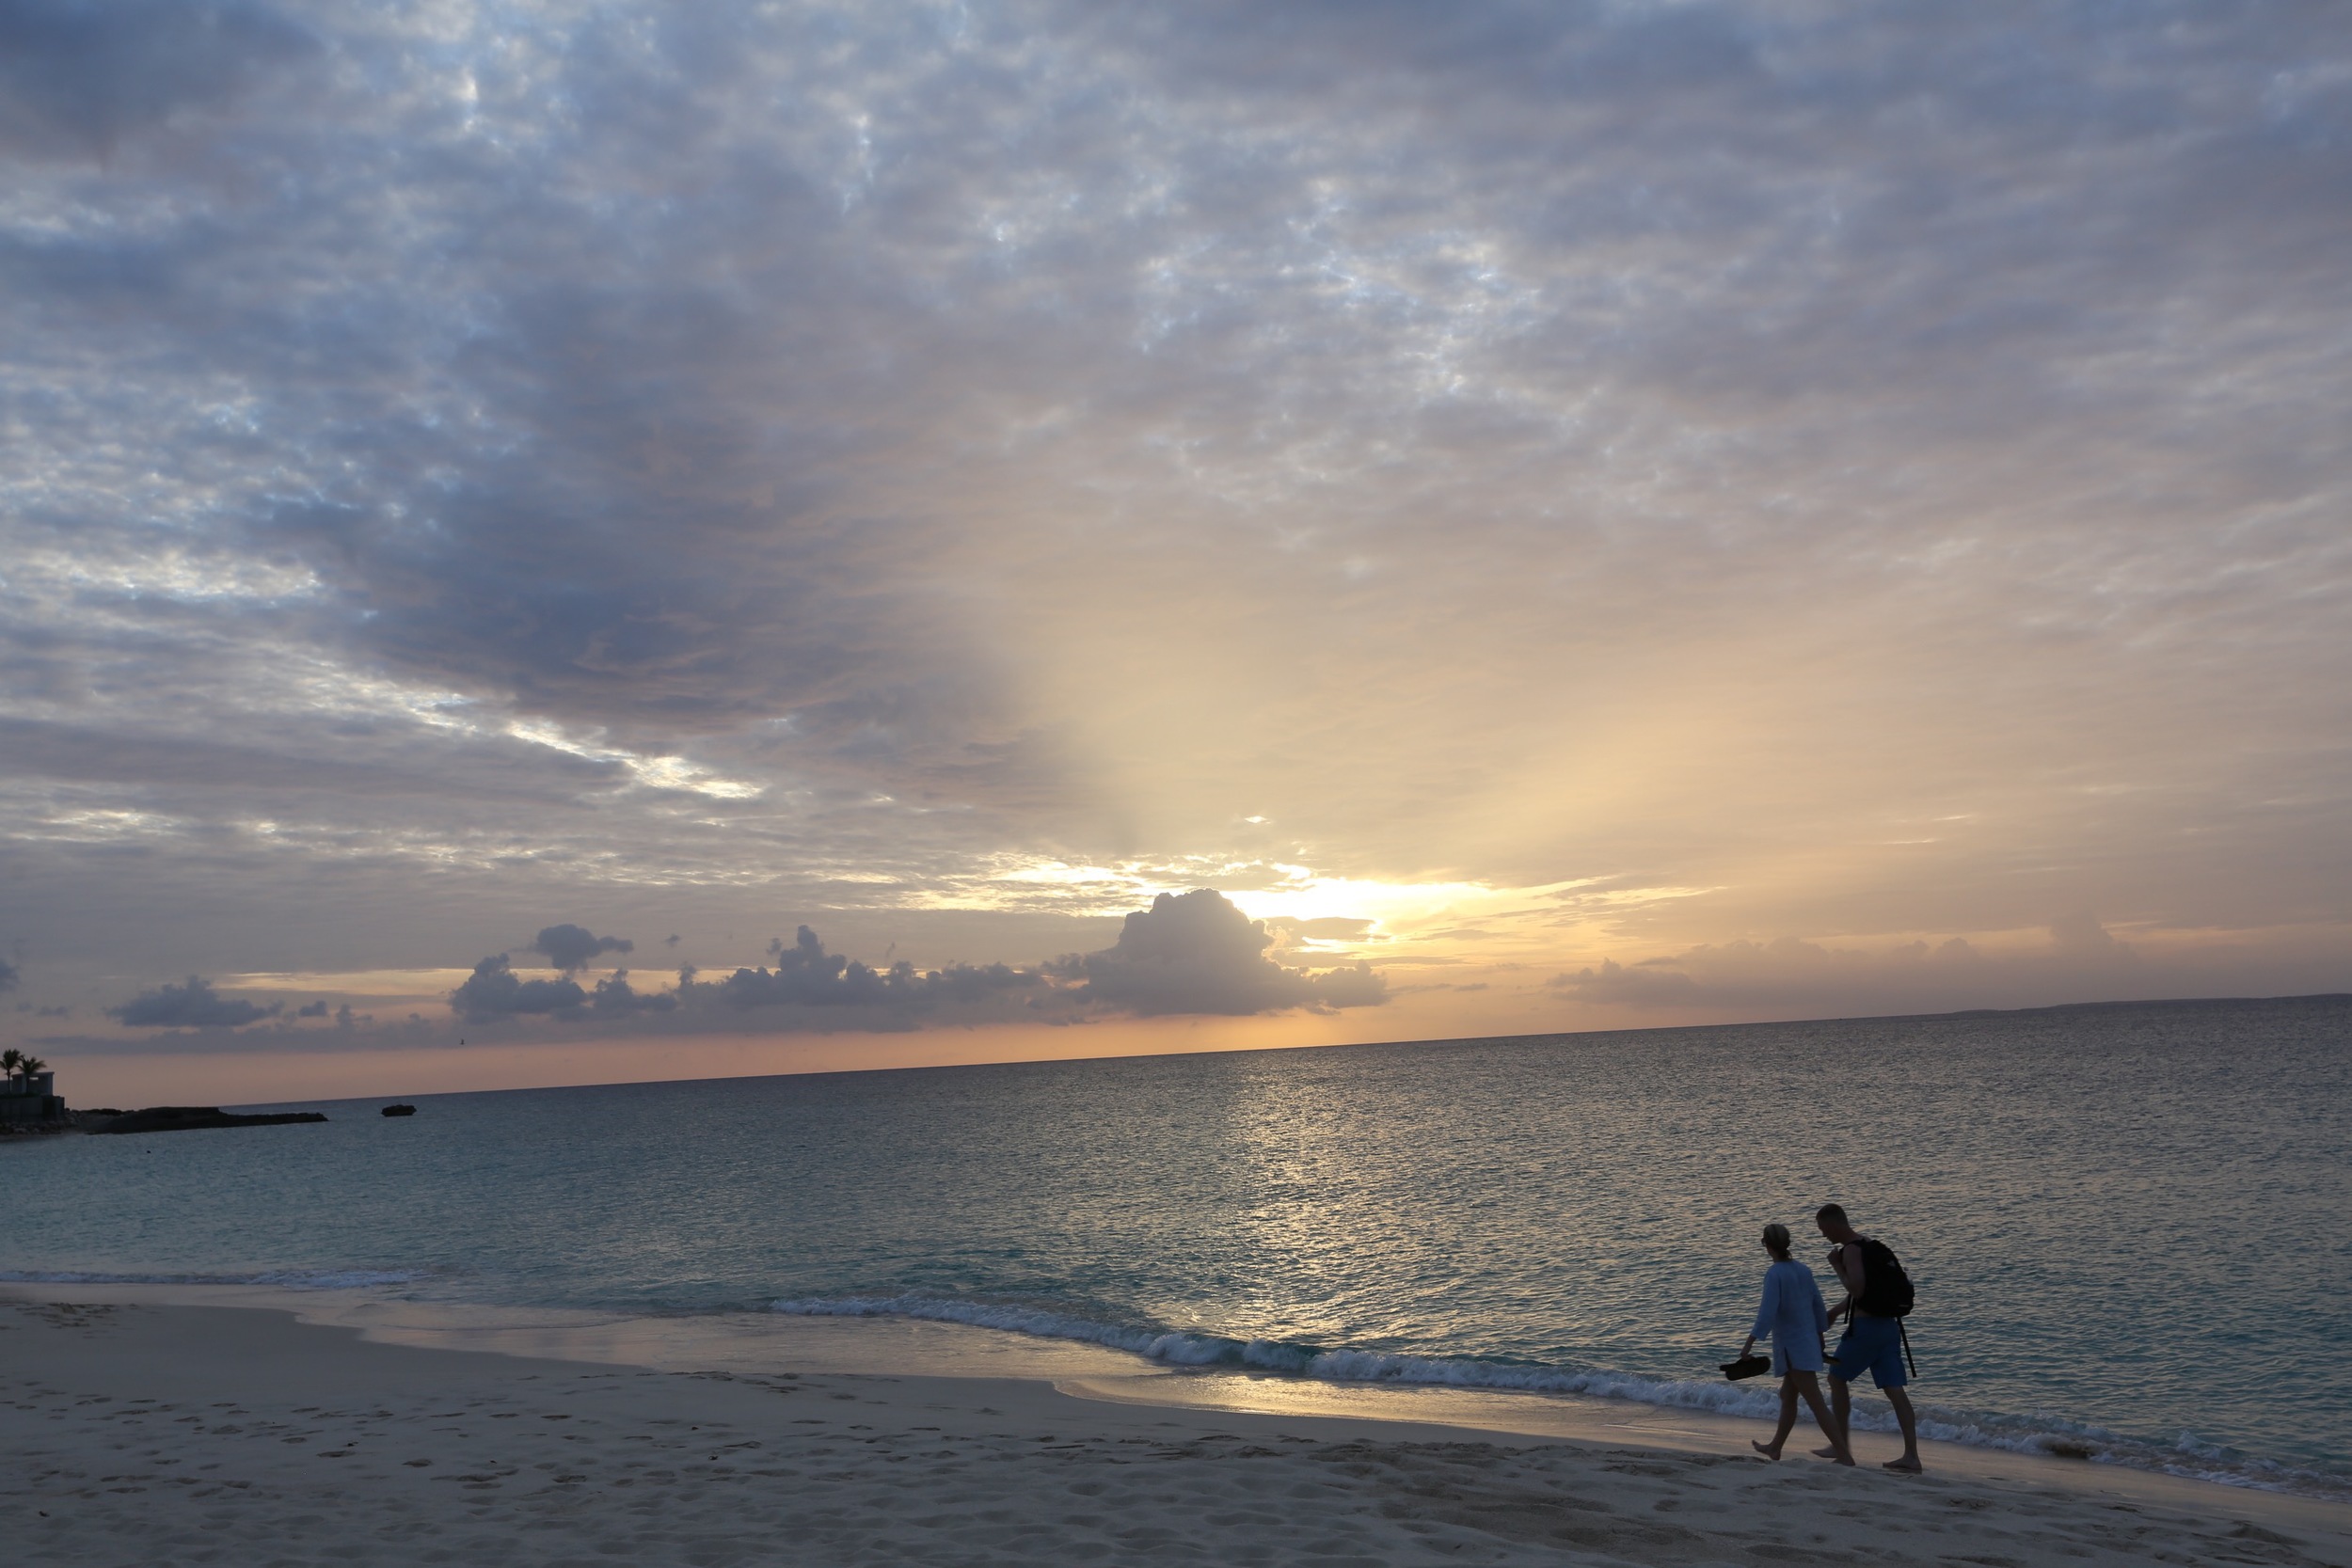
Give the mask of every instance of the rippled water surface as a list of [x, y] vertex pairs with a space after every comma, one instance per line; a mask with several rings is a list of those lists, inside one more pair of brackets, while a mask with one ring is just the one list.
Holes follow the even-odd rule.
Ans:
[[2352, 1487], [2352, 1203], [2344, 1149], [2352, 1002], [2318, 1001], [2070, 1008], [2039, 1013], [1721, 1028], [430, 1097], [412, 1119], [381, 1119], [371, 1103], [326, 1104], [326, 1126], [0, 1144], [11, 1210], [0, 1270], [383, 1283], [425, 1295], [676, 1313], [786, 1303], [798, 1311], [902, 1311], [1099, 1339], [1176, 1361], [1244, 1360], [1316, 1374], [1576, 1389], [1740, 1410], [1769, 1396], [1712, 1377], [1744, 1333], [1764, 1261], [1755, 1235], [1768, 1219], [1789, 1223], [1828, 1282], [1806, 1216], [1833, 1197], [1901, 1254], [1918, 1282], [1916, 1395], [1943, 1434], [2026, 1447], [2081, 1443], [2106, 1458], [2326, 1490]]

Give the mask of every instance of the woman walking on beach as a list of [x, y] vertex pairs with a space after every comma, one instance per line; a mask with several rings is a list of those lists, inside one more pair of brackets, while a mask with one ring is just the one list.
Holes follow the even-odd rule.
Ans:
[[1773, 1259], [1765, 1275], [1761, 1303], [1741, 1356], [1752, 1353], [1758, 1338], [1769, 1338], [1772, 1344], [1772, 1370], [1781, 1378], [1779, 1422], [1771, 1443], [1752, 1442], [1753, 1449], [1776, 1462], [1796, 1422], [1798, 1399], [1802, 1397], [1835, 1450], [1836, 1464], [1854, 1465], [1845, 1432], [1834, 1419], [1820, 1391], [1817, 1376], [1825, 1366], [1823, 1339], [1828, 1324], [1827, 1307], [1810, 1269], [1792, 1259], [1790, 1231], [1776, 1222], [1763, 1227], [1763, 1244]]

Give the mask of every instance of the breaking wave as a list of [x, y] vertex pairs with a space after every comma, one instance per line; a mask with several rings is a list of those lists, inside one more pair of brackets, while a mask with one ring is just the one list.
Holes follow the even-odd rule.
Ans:
[[[1372, 1384], [1582, 1396], [1765, 1420], [1778, 1414], [1774, 1386], [1663, 1378], [1605, 1369], [1562, 1367], [1340, 1348], [1104, 1323], [1030, 1305], [913, 1295], [776, 1300], [770, 1310], [798, 1316], [926, 1320], [1100, 1345], [1175, 1367], [1248, 1369], [1346, 1384]], [[2052, 1416], [2014, 1417], [1953, 1411], [1921, 1402], [1918, 1407], [1921, 1438], [2027, 1454], [2121, 1465], [2218, 1483], [2352, 1500], [2352, 1479], [2264, 1461], [2184, 1433], [2168, 1445]], [[1867, 1400], [1853, 1409], [1853, 1424], [1864, 1431], [1896, 1432], [1892, 1412]]]

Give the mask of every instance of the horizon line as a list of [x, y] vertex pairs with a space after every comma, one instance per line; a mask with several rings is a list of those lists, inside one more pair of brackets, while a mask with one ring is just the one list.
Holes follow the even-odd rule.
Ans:
[[[404, 1101], [595, 1089], [642, 1088], [697, 1083], [749, 1082], [776, 1079], [864, 1076], [892, 1073], [949, 1072], [1027, 1067], [1065, 1067], [1096, 1063], [1152, 1060], [1174, 1056], [1203, 1056], [1383, 1049], [1408, 1046], [1478, 1045], [1614, 1035], [1639, 1035], [1804, 1027], [1836, 1023], [1922, 1022], [2146, 1007], [2201, 1007], [2323, 1003], [2352, 1004], [2352, 990], [2281, 995], [2117, 999], [2051, 1004], [2013, 1008], [1970, 1008], [1924, 1013], [1845, 1015], [1800, 1019], [1743, 1021], [1695, 1024], [1657, 1024], [1617, 1028], [1240, 1047], [1218, 1050], [1118, 1053], [1096, 1056], [1009, 1058], [998, 1061], [903, 1064], [660, 1079], [611, 1081], [433, 1092], [405, 1091], [396, 1097]], [[236, 1102], [240, 1108], [363, 1103], [387, 1098], [379, 1094], [323, 1099]]]

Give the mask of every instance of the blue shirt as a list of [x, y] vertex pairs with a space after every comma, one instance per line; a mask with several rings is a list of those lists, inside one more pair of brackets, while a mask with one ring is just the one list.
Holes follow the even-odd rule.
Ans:
[[1765, 1275], [1762, 1297], [1752, 1332], [1756, 1339], [1770, 1339], [1773, 1347], [1774, 1370], [1783, 1374], [1791, 1370], [1820, 1370], [1820, 1338], [1828, 1327], [1827, 1308], [1814, 1275], [1806, 1264], [1790, 1259], [1773, 1262]]

